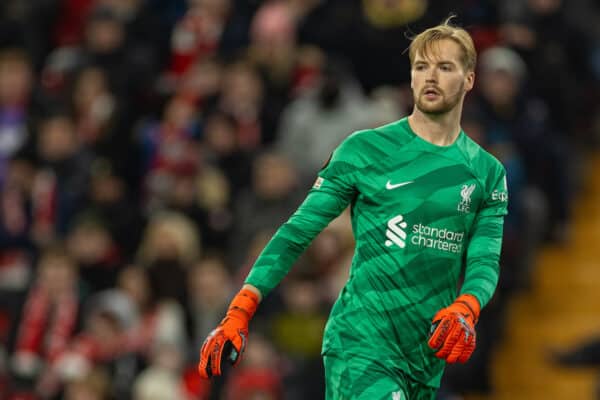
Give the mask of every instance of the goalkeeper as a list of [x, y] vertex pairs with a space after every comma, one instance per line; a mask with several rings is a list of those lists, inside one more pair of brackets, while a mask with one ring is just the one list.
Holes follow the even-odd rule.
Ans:
[[[476, 347], [475, 327], [481, 309], [490, 300], [498, 280], [503, 221], [507, 208], [507, 191], [504, 167], [467, 136], [459, 127], [464, 97], [473, 87], [476, 55], [472, 39], [466, 31], [450, 24], [449, 20], [414, 37], [409, 49], [414, 109], [408, 117], [378, 128], [356, 132], [343, 141], [322, 170], [304, 202], [285, 224], [281, 226], [260, 255], [222, 322], [207, 338], [201, 350], [200, 375], [206, 377], [221, 374], [223, 361], [239, 362], [248, 338], [248, 324], [260, 302], [283, 278], [314, 237], [350, 204], [356, 247], [348, 281], [336, 301], [325, 329], [322, 352], [325, 367], [327, 400], [434, 399], [446, 363], [466, 362]], [[459, 280], [464, 271], [464, 282], [458, 290]]]

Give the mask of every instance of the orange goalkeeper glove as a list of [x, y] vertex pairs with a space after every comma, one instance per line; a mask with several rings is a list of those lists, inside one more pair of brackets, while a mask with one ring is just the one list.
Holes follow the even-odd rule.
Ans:
[[226, 359], [235, 366], [240, 362], [242, 354], [245, 348], [248, 336], [248, 325], [256, 310], [259, 302], [257, 294], [247, 289], [242, 289], [234, 298], [231, 303], [225, 317], [218, 326], [217, 328], [212, 331], [206, 339], [200, 351], [200, 360], [198, 366], [199, 375], [205, 379], [215, 376], [221, 375], [222, 371], [221, 365], [223, 360]]
[[439, 358], [444, 359], [449, 363], [453, 363], [457, 362], [464, 363], [468, 360], [475, 349], [476, 345], [476, 334], [474, 326], [477, 322], [480, 311], [480, 305], [478, 301], [474, 296], [467, 294], [463, 294], [456, 299], [453, 304], [437, 312], [432, 322], [428, 344], [432, 349], [436, 351], [435, 355]]

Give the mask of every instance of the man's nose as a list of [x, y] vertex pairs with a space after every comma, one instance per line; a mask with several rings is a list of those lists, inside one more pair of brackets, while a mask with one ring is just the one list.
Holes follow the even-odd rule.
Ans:
[[438, 80], [438, 73], [437, 68], [433, 67], [432, 68], [428, 68], [427, 71], [425, 78], [426, 82], [429, 83], [436, 83]]
[[435, 69], [431, 69], [428, 73], [426, 77], [426, 82], [429, 83], [437, 83], [438, 79], [437, 72], [436, 73]]

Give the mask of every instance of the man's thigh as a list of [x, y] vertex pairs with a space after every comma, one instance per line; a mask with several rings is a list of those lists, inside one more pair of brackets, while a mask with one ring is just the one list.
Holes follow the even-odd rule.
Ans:
[[327, 354], [324, 358], [326, 385], [326, 400], [409, 400], [408, 394], [410, 389], [403, 377], [385, 369], [380, 362], [354, 357], [345, 357], [339, 354]]

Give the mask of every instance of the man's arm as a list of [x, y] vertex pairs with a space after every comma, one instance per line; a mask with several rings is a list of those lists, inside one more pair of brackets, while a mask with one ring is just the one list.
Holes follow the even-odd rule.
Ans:
[[484, 205], [477, 215], [473, 226], [467, 251], [465, 278], [460, 294], [470, 294], [476, 297], [482, 308], [488, 303], [494, 292], [499, 278], [499, 263], [502, 241], [504, 217], [507, 213], [508, 195], [506, 185], [506, 177], [504, 169], [500, 167], [493, 178], [493, 185], [487, 195]]
[[499, 164], [496, 171], [489, 179], [490, 184], [486, 184], [487, 197], [482, 208], [477, 213], [471, 233], [467, 253], [465, 279], [459, 296], [451, 305], [439, 311], [433, 318], [428, 344], [434, 350], [437, 357], [445, 360], [449, 363], [459, 362], [464, 363], [469, 359], [476, 346], [476, 335], [475, 328], [481, 308], [486, 304], [492, 296], [497, 284], [499, 273], [499, 260], [501, 248], [504, 216], [507, 211], [507, 203], [508, 199], [504, 169]]
[[206, 339], [200, 351], [199, 373], [201, 377], [208, 378], [214, 375], [220, 375], [222, 360], [226, 359], [235, 365], [239, 362], [247, 341], [249, 323], [262, 299], [282, 280], [299, 256], [316, 236], [336, 217], [346, 208], [356, 194], [355, 181], [356, 164], [352, 162], [353, 155], [347, 139], [333, 154], [330, 160], [320, 172], [319, 176], [305, 200], [287, 222], [280, 227], [257, 259], [240, 292], [234, 297], [224, 318], [216, 329]]
[[266, 246], [256, 261], [245, 282], [258, 290], [262, 296], [266, 296], [283, 279], [297, 259], [319, 233], [349, 205], [353, 195], [353, 190], [349, 190], [338, 183], [319, 177], [313, 188], [305, 200], [287, 222], [281, 226]]
[[328, 182], [320, 176], [307, 197], [286, 223], [281, 226], [265, 247], [256, 261], [244, 284], [243, 289], [249, 289], [259, 296], [259, 301], [271, 291], [283, 278], [289, 271], [296, 260], [318, 234], [335, 218], [345, 209], [351, 200], [353, 191], [337, 183]]

